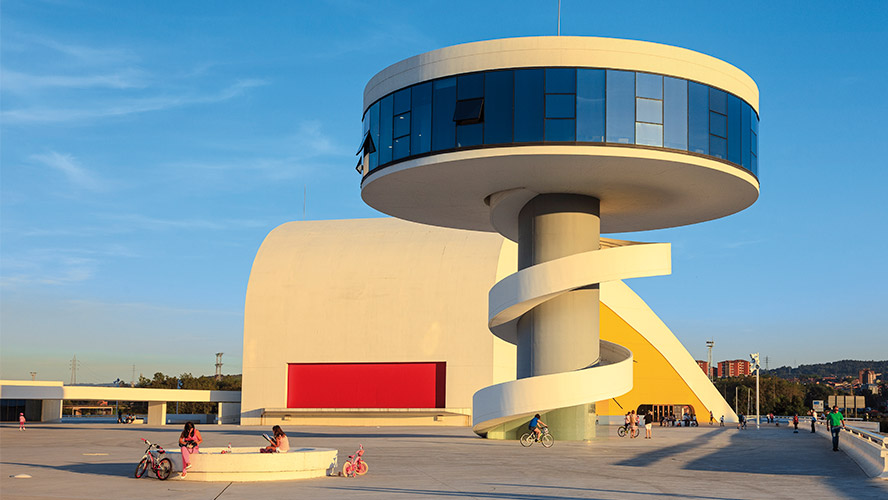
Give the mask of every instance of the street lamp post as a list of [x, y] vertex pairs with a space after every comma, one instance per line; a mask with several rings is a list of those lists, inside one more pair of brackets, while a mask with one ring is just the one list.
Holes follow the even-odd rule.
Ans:
[[708, 349], [708, 354], [707, 373], [708, 377], [711, 382], [713, 377], [712, 374], [712, 349], [715, 341], [711, 340], [706, 341], [706, 345]]
[[759, 353], [751, 353], [750, 357], [752, 361], [753, 368], [756, 374], [756, 428], [760, 430], [760, 408], [759, 387], [760, 363], [759, 359], [760, 357]]

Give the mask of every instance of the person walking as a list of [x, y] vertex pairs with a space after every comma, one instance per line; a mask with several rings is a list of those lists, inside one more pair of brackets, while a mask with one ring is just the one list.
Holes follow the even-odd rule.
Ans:
[[19, 419], [19, 423], [20, 425], [19, 429], [20, 431], [24, 431], [26, 430], [25, 425], [26, 420], [24, 414], [20, 412]]
[[652, 439], [652, 426], [654, 418], [653, 414], [649, 409], [644, 417], [644, 419], [646, 434], [645, 439]]
[[816, 428], [817, 414], [816, 410], [812, 410], [811, 413], [811, 418], [812, 416], [811, 423], [811, 433], [816, 433]]
[[797, 412], [793, 417], [794, 433], [798, 433], [798, 429], [799, 419]]
[[845, 423], [843, 415], [839, 410], [837, 406], [834, 406], [832, 412], [828, 414], [828, 418], [827, 419], [830, 425], [830, 430], [832, 434], [833, 451], [839, 451], [839, 435], [841, 430], [845, 428]]
[[629, 415], [630, 425], [630, 438], [635, 438], [637, 435], [638, 417], [635, 410], [632, 410]]
[[720, 427], [724, 427], [724, 416], [723, 414], [720, 418]]
[[712, 411], [709, 411], [709, 425], [711, 426], [713, 425], [715, 421], [714, 416]]

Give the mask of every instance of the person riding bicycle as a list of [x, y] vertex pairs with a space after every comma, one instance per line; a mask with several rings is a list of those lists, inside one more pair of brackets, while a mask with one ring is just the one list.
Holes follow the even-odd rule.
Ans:
[[542, 432], [541, 428], [548, 426], [541, 420], [540, 414], [536, 414], [533, 418], [529, 423], [529, 428], [534, 434], [535, 440], [538, 441]]

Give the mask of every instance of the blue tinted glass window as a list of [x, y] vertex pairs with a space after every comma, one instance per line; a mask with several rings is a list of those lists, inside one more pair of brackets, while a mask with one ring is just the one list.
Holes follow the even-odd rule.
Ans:
[[393, 138], [399, 138], [410, 134], [410, 113], [404, 113], [394, 117], [393, 122]]
[[635, 72], [607, 70], [606, 83], [606, 142], [629, 144], [635, 143]]
[[429, 152], [431, 148], [432, 104], [432, 83], [424, 83], [419, 85], [414, 86], [412, 90], [411, 119], [411, 145], [412, 155], [420, 154]]
[[732, 162], [739, 165], [742, 161], [741, 137], [742, 135], [742, 101], [734, 95], [729, 95], [728, 100], [728, 133], [727, 137], [728, 141], [728, 154], [727, 159]]
[[571, 119], [547, 119], [545, 122], [545, 141], [568, 141], [573, 142], [575, 139], [575, 120]]
[[654, 99], [663, 99], [663, 77], [659, 75], [655, 75], [646, 73], [636, 73], [636, 96]]
[[710, 134], [725, 138], [727, 137], [727, 117], [721, 114], [714, 112], [710, 112]]
[[709, 154], [709, 87], [693, 82], [688, 82], [688, 150], [692, 152], [704, 154]]
[[393, 120], [393, 95], [388, 95], [380, 101], [380, 142], [377, 147], [379, 151], [379, 164], [383, 165], [392, 161]]
[[604, 142], [605, 128], [605, 71], [589, 69], [577, 69], [576, 140], [587, 142]]
[[544, 118], [543, 114], [544, 96], [543, 87], [544, 73], [542, 69], [524, 69], [515, 71], [515, 107], [514, 142], [542, 142], [544, 137]]
[[[751, 131], [751, 152], [752, 154], [757, 156], [758, 155], [757, 144], [757, 134], [753, 131]], [[755, 120], [753, 120], [754, 124]]]
[[462, 147], [473, 146], [482, 144], [483, 127], [483, 123], [476, 123], [474, 124], [457, 126], [457, 147]]
[[473, 98], [475, 99], [461, 100], [457, 100], [456, 102], [453, 120], [458, 125], [480, 123], [483, 118], [483, 98]]
[[659, 100], [640, 98], [636, 98], [636, 121], [651, 123], [662, 124], [663, 120], [663, 103]]
[[483, 97], [484, 87], [484, 73], [475, 73], [473, 74], [462, 75], [458, 76], [458, 92], [457, 99], [461, 100], [466, 99], [480, 98]]
[[663, 147], [663, 125], [644, 123], [636, 123], [636, 144]]
[[576, 68], [547, 68], [545, 71], [545, 93], [575, 93], [576, 89]]
[[433, 92], [433, 117], [432, 140], [432, 150], [436, 151], [450, 149], [455, 146], [455, 124], [453, 120], [456, 98], [456, 78], [448, 78], [434, 81]]
[[393, 140], [392, 153], [393, 160], [400, 159], [409, 156], [410, 152], [409, 146], [410, 142], [410, 136], [409, 135]]
[[378, 158], [380, 141], [379, 118], [379, 109], [380, 103], [376, 102], [370, 109], [370, 120], [369, 131], [376, 147], [376, 152], [370, 154], [370, 170], [375, 169], [378, 165]]
[[757, 166], [758, 166], [757, 160], [757, 156], [753, 155], [751, 158], [751, 171], [754, 175], [758, 176], [758, 170]]
[[688, 150], [688, 84], [686, 80], [667, 77], [664, 80], [664, 100], [663, 104], [664, 114], [664, 147], [682, 150]]
[[411, 89], [409, 87], [396, 92], [394, 93], [393, 113], [396, 115], [411, 111], [410, 110], [411, 100]]
[[727, 113], [727, 94], [720, 90], [714, 88], [710, 88], [710, 109], [726, 115]]
[[549, 94], [545, 96], [545, 116], [548, 118], [573, 118], [575, 111], [575, 96], [570, 94]]
[[512, 142], [514, 94], [514, 75], [512, 71], [496, 71], [487, 73], [485, 77], [484, 116], [484, 144], [499, 144]]
[[710, 156], [726, 159], [727, 157], [727, 143], [726, 139], [712, 135], [710, 135]]
[[744, 102], [742, 105], [741, 142], [741, 148], [742, 154], [741, 165], [748, 170], [750, 167], [750, 156], [751, 152], [750, 139], [751, 129], [750, 116], [752, 113], [750, 106]]

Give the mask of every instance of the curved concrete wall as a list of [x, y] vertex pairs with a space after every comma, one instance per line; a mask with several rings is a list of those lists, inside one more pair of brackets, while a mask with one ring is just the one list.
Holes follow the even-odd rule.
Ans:
[[[471, 396], [479, 388], [515, 377], [514, 348], [490, 334], [487, 325], [486, 297], [499, 272], [503, 241], [501, 235], [438, 228], [392, 219], [289, 222], [270, 232], [255, 258], [246, 294], [244, 336], [242, 424], [267, 424], [259, 418], [265, 408], [286, 408], [288, 363], [417, 362], [446, 362], [446, 407], [464, 412], [471, 407]], [[331, 380], [330, 391], [342, 381]]]

